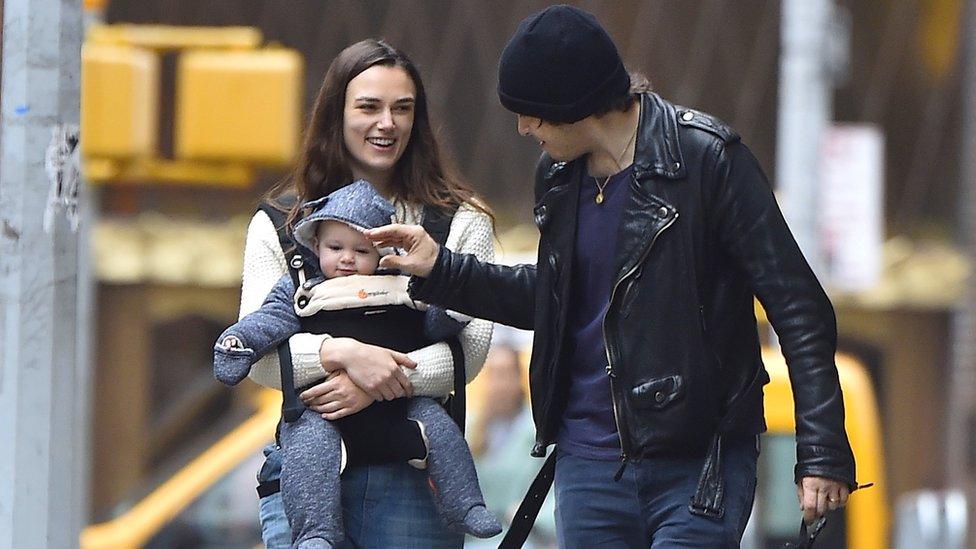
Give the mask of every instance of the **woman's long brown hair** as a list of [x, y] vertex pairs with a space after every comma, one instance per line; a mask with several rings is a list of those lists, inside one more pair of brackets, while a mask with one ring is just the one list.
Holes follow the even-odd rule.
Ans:
[[416, 89], [414, 121], [407, 147], [395, 167], [391, 181], [394, 197], [409, 203], [434, 206], [447, 211], [466, 203], [494, 219], [492, 212], [468, 185], [464, 183], [442, 154], [430, 121], [426, 91], [416, 67], [405, 54], [381, 40], [367, 39], [345, 48], [333, 61], [326, 73], [315, 101], [305, 133], [297, 163], [292, 174], [269, 191], [268, 198], [272, 203], [285, 194], [293, 193], [298, 199], [288, 210], [287, 223], [289, 227], [300, 216], [302, 202], [320, 198], [352, 182], [352, 173], [343, 135], [344, 112], [347, 88], [350, 81], [364, 71], [376, 65], [401, 67], [408, 73]]

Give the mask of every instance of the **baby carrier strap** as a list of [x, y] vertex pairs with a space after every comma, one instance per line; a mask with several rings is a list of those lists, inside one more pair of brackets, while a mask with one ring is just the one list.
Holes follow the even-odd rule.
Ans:
[[[292, 278], [296, 288], [299, 287], [299, 272], [303, 267], [303, 260], [297, 244], [292, 238], [286, 225], [287, 213], [274, 204], [264, 201], [259, 204], [257, 209], [264, 212], [271, 220], [276, 230], [280, 246], [284, 254], [288, 271]], [[282, 411], [284, 422], [295, 422], [306, 409], [299, 401], [295, 390], [293, 366], [289, 342], [285, 340], [278, 346], [277, 351], [279, 360], [281, 389], [283, 394]], [[295, 203], [295, 198], [291, 196], [279, 198], [279, 204], [284, 207], [289, 208]]]
[[[453, 375], [454, 379], [453, 392], [445, 404], [449, 414], [463, 433], [465, 429], [466, 409], [466, 397], [465, 393], [466, 377], [465, 359], [459, 337], [455, 336], [446, 341], [451, 351], [454, 368]], [[423, 210], [422, 228], [441, 246], [445, 245], [450, 232], [451, 225], [457, 209], [453, 208], [448, 212], [427, 204]]]

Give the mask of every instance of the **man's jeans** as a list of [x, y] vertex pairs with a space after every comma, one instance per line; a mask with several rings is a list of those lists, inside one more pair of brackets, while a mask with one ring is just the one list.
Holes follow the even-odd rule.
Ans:
[[751, 511], [756, 485], [758, 446], [756, 436], [723, 442], [722, 470], [725, 483], [724, 516], [719, 520], [689, 513], [689, 502], [696, 490], [704, 458], [647, 458], [628, 464], [621, 479], [615, 482], [613, 478], [621, 462], [585, 459], [562, 452], [558, 453], [555, 475], [557, 536], [560, 548], [663, 548], [667, 547], [710, 548], [737, 548]]
[[[343, 521], [346, 532], [346, 543], [342, 544], [342, 549], [352, 548], [455, 549], [462, 547], [463, 535], [448, 531], [438, 516], [427, 483], [427, 473], [415, 469], [404, 463], [385, 465], [349, 467], [342, 475], [342, 493]], [[291, 548], [291, 530], [285, 514], [280, 492], [260, 499], [260, 518], [262, 526], [262, 536], [267, 549]], [[280, 475], [280, 453], [273, 444], [265, 448], [266, 461], [258, 476], [259, 482], [277, 479]]]

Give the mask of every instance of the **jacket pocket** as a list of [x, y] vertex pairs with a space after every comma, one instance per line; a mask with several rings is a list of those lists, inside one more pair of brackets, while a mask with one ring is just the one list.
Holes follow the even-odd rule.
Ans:
[[683, 396], [684, 392], [684, 385], [681, 375], [675, 375], [648, 381], [636, 386], [631, 389], [631, 401], [638, 408], [658, 410], [663, 410]]

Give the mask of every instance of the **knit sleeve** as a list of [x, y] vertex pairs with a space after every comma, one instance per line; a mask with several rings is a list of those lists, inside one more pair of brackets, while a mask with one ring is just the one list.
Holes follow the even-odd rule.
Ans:
[[[259, 308], [276, 282], [288, 271], [274, 224], [265, 212], [258, 211], [249, 224], [245, 243], [240, 312], [240, 319]], [[322, 342], [330, 336], [323, 334], [298, 333], [289, 339], [295, 378], [295, 386], [300, 387], [326, 377], [326, 372], [321, 366], [319, 352]], [[280, 389], [280, 370], [277, 353], [270, 352], [253, 365], [249, 378], [253, 381], [269, 388]]]
[[[445, 343], [437, 343], [407, 354], [418, 363], [416, 369], [406, 369], [407, 376], [411, 380], [416, 395], [439, 397], [447, 395], [453, 390], [453, 359], [449, 346]], [[455, 252], [473, 254], [481, 261], [490, 262], [494, 260], [493, 227], [489, 216], [466, 205], [458, 210], [452, 222], [450, 233], [444, 246]], [[460, 333], [459, 337], [465, 360], [466, 381], [470, 383], [480, 371], [485, 361], [492, 336], [493, 322], [474, 318]]]

